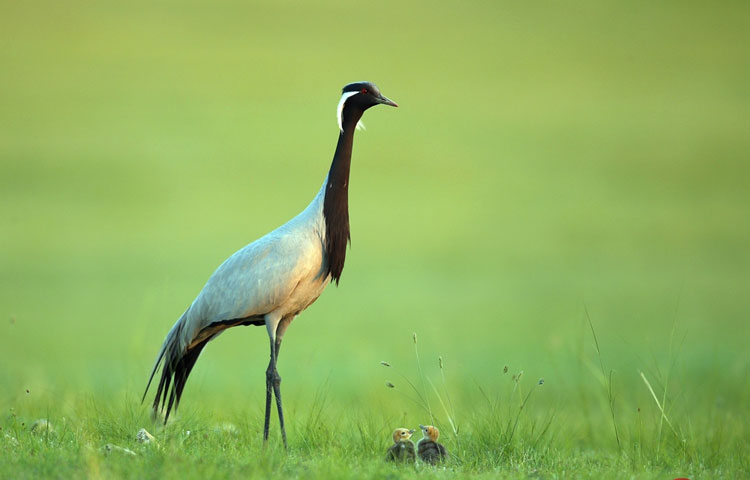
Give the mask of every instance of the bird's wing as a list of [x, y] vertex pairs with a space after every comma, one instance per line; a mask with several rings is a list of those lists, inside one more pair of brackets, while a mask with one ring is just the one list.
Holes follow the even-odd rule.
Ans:
[[410, 440], [408, 440], [405, 442], [406, 449], [405, 453], [408, 460], [412, 461], [415, 459], [416, 455], [415, 447], [414, 443]]
[[321, 273], [322, 256], [321, 239], [314, 230], [300, 236], [298, 232], [279, 229], [257, 240], [238, 251], [222, 263], [212, 275], [187, 312], [187, 343], [200, 331], [213, 323], [264, 315], [278, 308], [289, 296], [302, 278]]
[[429, 463], [433, 463], [437, 462], [440, 458], [439, 450], [435, 442], [428, 439], [423, 439], [418, 442], [418, 454], [420, 458], [424, 461]]
[[441, 458], [446, 458], [448, 455], [448, 453], [446, 449], [442, 444], [438, 443], [436, 443], [436, 444], [438, 451], [439, 454]]
[[391, 446], [388, 450], [386, 456], [386, 460], [408, 462], [415, 460], [415, 448], [414, 443], [408, 440], [406, 441], [401, 441]]
[[388, 448], [386, 455], [386, 460], [393, 461], [397, 460], [398, 459], [398, 455], [397, 450], [398, 446], [399, 445], [395, 444]]

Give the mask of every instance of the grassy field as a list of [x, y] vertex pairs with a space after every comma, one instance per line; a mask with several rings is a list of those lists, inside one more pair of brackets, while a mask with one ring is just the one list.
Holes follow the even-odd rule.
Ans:
[[[322, 2], [5, 2], [0, 3], [0, 478], [112, 478], [285, 477], [308, 478], [750, 478], [750, 116], [750, 5], [746, 2], [434, 2]], [[334, 108], [345, 82], [371, 79], [402, 107], [369, 111], [355, 141], [350, 194], [352, 244], [339, 288], [332, 287], [290, 327], [280, 361], [290, 441], [289, 453], [283, 452], [275, 420], [267, 449], [261, 443], [267, 339], [263, 328], [235, 328], [207, 346], [188, 383], [179, 412], [165, 428], [153, 424], [139, 397], [165, 334], [223, 258], [298, 213], [317, 192], [329, 166], [337, 133]], [[452, 456], [444, 467], [395, 467], [382, 461], [394, 427], [436, 423]], [[153, 433], [158, 444], [140, 445], [134, 437], [141, 427]]]

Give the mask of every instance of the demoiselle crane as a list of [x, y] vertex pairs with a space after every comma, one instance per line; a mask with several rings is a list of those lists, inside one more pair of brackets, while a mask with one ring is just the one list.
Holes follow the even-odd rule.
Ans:
[[439, 431], [435, 426], [425, 426], [420, 424], [419, 426], [423, 433], [423, 437], [417, 444], [417, 450], [419, 458], [424, 462], [429, 463], [434, 465], [446, 459], [448, 455], [448, 452], [442, 444], [438, 443]]
[[397, 107], [396, 103], [383, 96], [375, 84], [368, 82], [356, 82], [344, 86], [337, 110], [339, 134], [333, 159], [326, 179], [318, 193], [303, 211], [285, 224], [239, 250], [224, 261], [210, 277], [204, 287], [167, 334], [156, 360], [144, 394], [145, 398], [155, 374], [161, 365], [161, 374], [153, 405], [154, 412], [166, 410], [164, 418], [165, 424], [172, 409], [178, 407], [188, 376], [205, 345], [225, 330], [234, 326], [265, 325], [270, 341], [270, 359], [266, 373], [266, 398], [263, 440], [268, 441], [272, 392], [275, 397], [283, 443], [287, 445], [277, 360], [284, 333], [294, 318], [314, 302], [330, 282], [339, 282], [344, 265], [347, 245], [350, 239], [348, 204], [348, 188], [354, 132], [365, 111], [371, 107], [382, 104]]
[[392, 437], [394, 442], [395, 443], [388, 448], [386, 455], [386, 460], [394, 462], [411, 463], [415, 461], [416, 455], [415, 446], [413, 442], [410, 438], [415, 431], [414, 429], [399, 428], [393, 431]]

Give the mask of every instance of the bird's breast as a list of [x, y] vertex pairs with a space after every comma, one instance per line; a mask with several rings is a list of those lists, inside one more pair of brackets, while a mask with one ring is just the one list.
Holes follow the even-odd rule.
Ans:
[[291, 314], [297, 315], [316, 301], [328, 284], [328, 276], [319, 276], [304, 277], [293, 289], [289, 298], [285, 303], [284, 308], [284, 316]]
[[330, 278], [324, 267], [325, 257], [320, 237], [316, 235], [309, 235], [305, 246], [298, 251], [296, 264], [294, 268], [294, 281], [288, 296], [281, 304], [278, 312], [281, 316], [296, 315], [315, 302], [328, 284]]

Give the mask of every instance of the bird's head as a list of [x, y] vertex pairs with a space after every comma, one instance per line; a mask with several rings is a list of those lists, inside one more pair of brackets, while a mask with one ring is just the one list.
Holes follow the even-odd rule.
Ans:
[[397, 107], [396, 103], [382, 95], [376, 84], [364, 81], [351, 83], [343, 87], [342, 91], [342, 95], [337, 108], [337, 113], [338, 123], [341, 131], [344, 131], [345, 117], [349, 114], [353, 114], [358, 121], [364, 111], [376, 105], [382, 104]]
[[439, 431], [436, 427], [432, 426], [425, 426], [420, 424], [419, 426], [423, 433], [424, 438], [426, 438], [434, 442], [437, 442], [439, 435]]
[[411, 430], [403, 428], [399, 428], [393, 431], [393, 437], [394, 443], [397, 443], [408, 440], [415, 431], [416, 430]]

